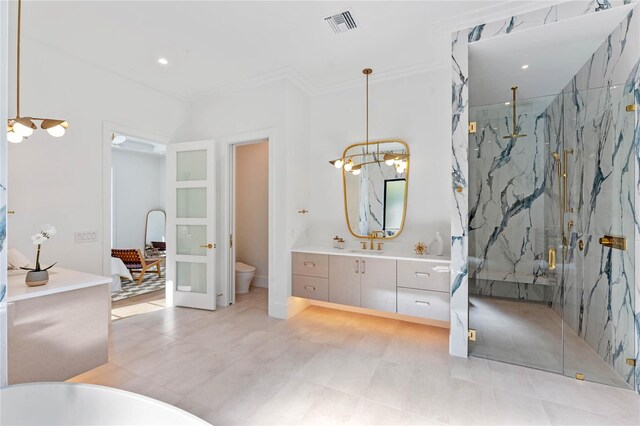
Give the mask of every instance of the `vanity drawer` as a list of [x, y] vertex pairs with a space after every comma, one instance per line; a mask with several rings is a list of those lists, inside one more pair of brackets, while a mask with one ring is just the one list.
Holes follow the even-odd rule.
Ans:
[[397, 288], [397, 313], [402, 314], [443, 321], [449, 321], [450, 314], [449, 297], [448, 293], [412, 289], [402, 288]]
[[328, 255], [308, 253], [302, 253], [294, 252], [292, 256], [292, 270], [293, 274], [315, 277], [328, 278], [328, 263], [329, 265]]
[[323, 301], [329, 301], [329, 288], [328, 279], [298, 275], [292, 275], [292, 295], [298, 297]]
[[441, 263], [417, 261], [398, 260], [397, 265], [397, 285], [400, 287], [405, 287], [426, 290], [445, 292], [448, 294], [450, 289], [450, 265], [447, 263]]

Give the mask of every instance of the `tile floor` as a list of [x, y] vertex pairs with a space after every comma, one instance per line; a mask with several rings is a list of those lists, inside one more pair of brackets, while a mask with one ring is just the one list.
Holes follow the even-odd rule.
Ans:
[[448, 356], [448, 330], [311, 306], [289, 321], [267, 317], [266, 291], [256, 288], [246, 297], [240, 297], [235, 305], [213, 312], [180, 308], [169, 308], [141, 314], [113, 322], [110, 343], [110, 362], [71, 380], [116, 387], [146, 395], [180, 407], [216, 425], [237, 424], [503, 424], [511, 425], [538, 424], [640, 424], [640, 399], [634, 392], [478, 358], [461, 359]]
[[470, 327], [476, 329], [478, 337], [476, 342], [470, 343], [470, 353], [474, 355], [561, 373], [573, 378], [577, 372], [584, 373], [586, 380], [626, 388], [630, 388], [623, 378], [612, 368], [581, 338], [565, 323], [564, 334], [562, 329], [563, 321], [553, 310], [543, 303], [535, 303], [482, 296], [471, 296], [469, 309]]

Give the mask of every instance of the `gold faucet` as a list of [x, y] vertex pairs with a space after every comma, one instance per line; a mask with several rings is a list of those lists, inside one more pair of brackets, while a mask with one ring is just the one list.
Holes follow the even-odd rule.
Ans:
[[384, 232], [382, 231], [372, 231], [370, 235], [368, 237], [370, 244], [369, 243], [369, 248], [370, 250], [374, 250], [374, 241], [379, 235], [379, 238], [384, 238]]

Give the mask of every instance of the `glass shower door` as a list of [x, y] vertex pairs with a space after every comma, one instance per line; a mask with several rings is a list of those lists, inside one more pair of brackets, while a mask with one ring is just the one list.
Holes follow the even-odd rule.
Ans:
[[563, 365], [562, 277], [564, 268], [561, 205], [560, 166], [552, 153], [562, 149], [562, 128], [556, 121], [562, 116], [552, 114], [551, 109], [558, 96], [518, 100], [517, 124], [514, 130], [512, 104], [497, 104], [470, 108], [470, 121], [476, 122], [476, 131], [469, 136], [469, 328], [476, 330], [476, 340], [468, 343], [471, 355], [562, 373]]
[[633, 93], [625, 93], [625, 87], [622, 85], [567, 93], [564, 97], [565, 130], [564, 149], [568, 154], [566, 231], [569, 241], [566, 263], [564, 306], [565, 333], [564, 340], [565, 375], [616, 386], [633, 387], [635, 382], [633, 361], [636, 355], [634, 328], [635, 279], [635, 208], [638, 176], [634, 138], [637, 125], [637, 112], [628, 106], [634, 104]]

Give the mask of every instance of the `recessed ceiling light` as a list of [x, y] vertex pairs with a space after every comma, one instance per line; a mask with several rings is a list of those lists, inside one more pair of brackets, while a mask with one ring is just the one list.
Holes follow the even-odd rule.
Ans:
[[167, 65], [168, 64], [168, 60], [165, 58], [159, 58], [158, 60], [158, 64], [159, 63], [163, 65]]
[[505, 105], [510, 105], [511, 102], [505, 102]]
[[525, 64], [524, 66], [523, 64], [521, 68], [524, 70], [529, 68], [529, 65]]

